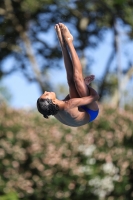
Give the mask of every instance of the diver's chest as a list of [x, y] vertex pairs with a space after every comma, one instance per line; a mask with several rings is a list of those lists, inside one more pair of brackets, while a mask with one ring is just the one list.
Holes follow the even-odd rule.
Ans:
[[73, 122], [73, 123], [77, 121], [81, 120], [81, 116], [79, 110], [78, 112], [78, 108], [76, 109], [72, 109], [68, 111], [69, 110], [64, 110], [60, 112], [60, 114], [61, 118], [62, 118], [67, 122]]

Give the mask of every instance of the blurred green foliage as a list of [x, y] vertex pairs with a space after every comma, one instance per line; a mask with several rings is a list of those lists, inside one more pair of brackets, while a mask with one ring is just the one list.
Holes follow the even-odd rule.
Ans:
[[5, 195], [0, 196], [0, 200], [18, 200], [18, 198], [15, 192], [13, 193], [9, 193]]
[[[83, 199], [86, 200], [90, 199], [95, 200], [118, 200], [133, 199], [133, 150], [132, 146], [133, 140], [133, 111], [117, 111], [114, 107], [100, 106], [100, 112], [99, 116], [94, 122], [84, 126], [76, 128], [66, 126], [56, 121], [52, 116], [48, 121], [35, 111], [19, 110], [14, 110], [5, 106], [0, 107], [1, 112], [0, 119], [0, 200], [15, 200], [19, 199], [30, 200], [79, 200]], [[13, 198], [12, 196], [16, 194], [18, 195]]]

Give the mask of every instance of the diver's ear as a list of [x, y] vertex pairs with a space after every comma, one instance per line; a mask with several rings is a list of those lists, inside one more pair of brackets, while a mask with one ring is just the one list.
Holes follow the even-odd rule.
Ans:
[[53, 104], [56, 104], [56, 100], [52, 100]]
[[57, 99], [53, 99], [53, 101], [51, 101], [55, 104], [59, 104], [58, 103]]

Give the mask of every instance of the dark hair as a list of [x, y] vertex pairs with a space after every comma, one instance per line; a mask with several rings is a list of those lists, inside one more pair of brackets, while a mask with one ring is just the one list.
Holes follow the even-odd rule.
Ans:
[[57, 114], [57, 113], [59, 110], [59, 106], [58, 105], [53, 103], [51, 99], [46, 99], [38, 98], [37, 103], [37, 108], [40, 113], [45, 117], [43, 118], [48, 118], [49, 115], [53, 115]]

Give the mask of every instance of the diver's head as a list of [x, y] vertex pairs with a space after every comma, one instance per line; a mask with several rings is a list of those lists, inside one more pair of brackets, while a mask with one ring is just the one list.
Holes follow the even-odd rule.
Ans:
[[37, 101], [37, 107], [39, 112], [46, 118], [48, 118], [49, 115], [53, 115], [57, 114], [58, 110], [59, 112], [59, 107], [56, 103], [55, 105], [56, 96], [54, 92], [49, 92], [45, 91]]

